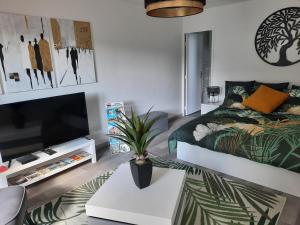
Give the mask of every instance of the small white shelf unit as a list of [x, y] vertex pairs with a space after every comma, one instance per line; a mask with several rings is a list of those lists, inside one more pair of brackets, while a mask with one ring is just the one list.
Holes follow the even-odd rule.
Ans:
[[[83, 152], [87, 155], [78, 160], [72, 162], [61, 167], [58, 167], [44, 174], [35, 177], [21, 184], [21, 186], [27, 186], [59, 173], [66, 170], [78, 165], [89, 160], [96, 164], [96, 154], [95, 141], [92, 139], [83, 138], [79, 138], [59, 145], [53, 146], [49, 148], [57, 152], [53, 155], [49, 155], [41, 151], [36, 152], [31, 154], [38, 156], [39, 159], [29, 163], [23, 165], [15, 160], [13, 160], [10, 168], [6, 171], [0, 174], [0, 188], [4, 188], [10, 185], [9, 180], [12, 178], [30, 173], [41, 167], [57, 163], [67, 158]], [[0, 166], [2, 163], [2, 158], [0, 153]]]
[[207, 114], [208, 113], [216, 109], [221, 106], [222, 103], [221, 102], [218, 102], [214, 103], [202, 103], [201, 106], [201, 115]]

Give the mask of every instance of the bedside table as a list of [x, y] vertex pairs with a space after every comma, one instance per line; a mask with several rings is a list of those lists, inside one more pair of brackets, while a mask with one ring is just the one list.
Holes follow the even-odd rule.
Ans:
[[216, 102], [218, 103], [202, 103], [201, 106], [201, 115], [207, 114], [207, 113], [216, 109], [223, 104], [220, 102]]

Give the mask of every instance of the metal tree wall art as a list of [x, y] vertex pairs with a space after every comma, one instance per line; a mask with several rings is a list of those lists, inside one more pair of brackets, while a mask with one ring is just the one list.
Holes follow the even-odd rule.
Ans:
[[281, 67], [285, 66], [289, 66], [300, 62], [300, 7], [291, 7], [289, 8], [285, 8], [277, 11], [264, 20], [264, 21], [260, 26], [257, 32], [255, 41], [256, 51], [263, 61], [272, 65]]

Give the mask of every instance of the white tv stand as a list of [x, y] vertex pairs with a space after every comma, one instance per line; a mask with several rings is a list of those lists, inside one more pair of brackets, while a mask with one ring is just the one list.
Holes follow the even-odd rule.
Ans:
[[[37, 155], [39, 159], [29, 163], [23, 165], [14, 160], [11, 167], [6, 171], [0, 174], [0, 188], [6, 187], [10, 185], [9, 180], [11, 178], [27, 174], [38, 169], [38, 168], [45, 167], [48, 165], [55, 164], [67, 158], [77, 154], [81, 152], [85, 152], [86, 156], [78, 160], [69, 163], [63, 166], [54, 169], [44, 174], [41, 174], [19, 185], [27, 186], [49, 177], [89, 160], [96, 164], [96, 156], [95, 141], [92, 139], [80, 138], [49, 148], [57, 152], [53, 155], [49, 155], [40, 151], [32, 154]], [[1, 154], [0, 155], [0, 165], [3, 164]]]

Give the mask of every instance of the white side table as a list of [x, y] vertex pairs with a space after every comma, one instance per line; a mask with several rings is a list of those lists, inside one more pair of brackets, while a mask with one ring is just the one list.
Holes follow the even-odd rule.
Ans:
[[201, 106], [201, 115], [207, 114], [207, 113], [212, 111], [216, 109], [223, 103], [220, 102], [216, 102], [218, 103], [202, 103]]

